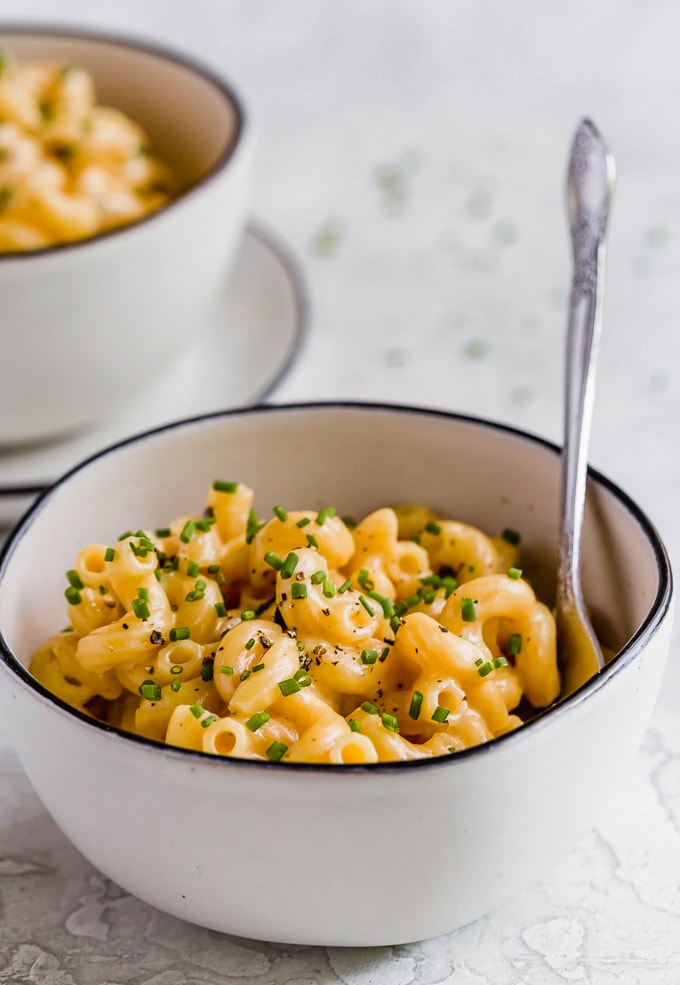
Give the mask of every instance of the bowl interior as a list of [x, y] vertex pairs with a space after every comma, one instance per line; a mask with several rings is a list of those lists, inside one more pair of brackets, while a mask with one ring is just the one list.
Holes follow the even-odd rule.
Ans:
[[[392, 408], [326, 405], [252, 410], [200, 419], [136, 438], [90, 461], [54, 487], [28, 517], [9, 546], [0, 569], [0, 626], [7, 645], [26, 667], [36, 646], [65, 623], [64, 576], [78, 551], [88, 543], [112, 544], [124, 530], [162, 526], [179, 515], [201, 512], [210, 483], [216, 478], [246, 482], [256, 491], [256, 507], [264, 517], [276, 503], [291, 509], [336, 507], [340, 513], [360, 517], [378, 506], [399, 502], [422, 502], [450, 517], [470, 522], [495, 535], [510, 526], [522, 534], [523, 569], [548, 604], [554, 595], [560, 462], [558, 450], [529, 436], [488, 423], [431, 412]], [[618, 652], [652, 617], [669, 579], [664, 549], [642, 513], [620, 491], [601, 477], [591, 477], [585, 522], [583, 567], [586, 596], [607, 645]]]
[[88, 70], [93, 76], [98, 102], [121, 110], [145, 129], [159, 155], [180, 174], [187, 185], [193, 184], [217, 166], [237, 138], [241, 114], [236, 98], [225, 85], [205, 71], [178, 57], [125, 40], [44, 30], [0, 29], [0, 49], [21, 61], [63, 62]]

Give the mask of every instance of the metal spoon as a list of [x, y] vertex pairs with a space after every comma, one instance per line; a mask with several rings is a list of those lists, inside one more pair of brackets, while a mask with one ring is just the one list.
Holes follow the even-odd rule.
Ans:
[[601, 649], [586, 613], [580, 578], [581, 542], [587, 478], [587, 455], [594, 397], [595, 357], [601, 328], [605, 253], [605, 236], [615, 173], [614, 160], [592, 121], [585, 119], [580, 123], [574, 138], [569, 163], [567, 183], [568, 210], [573, 252], [573, 275], [569, 314], [566, 361], [565, 398], [565, 428], [562, 459], [561, 512], [556, 605], [557, 634], [563, 680], [562, 696], [571, 693], [604, 666]]

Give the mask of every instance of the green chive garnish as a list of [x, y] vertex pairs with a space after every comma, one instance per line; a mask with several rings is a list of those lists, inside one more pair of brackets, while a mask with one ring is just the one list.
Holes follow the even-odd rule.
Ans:
[[251, 544], [256, 534], [264, 525], [264, 523], [260, 524], [255, 510], [250, 510], [248, 516], [245, 539], [247, 544]]
[[301, 668], [294, 674], [294, 678], [298, 684], [302, 687], [306, 687], [311, 685], [312, 681], [311, 677], [307, 671]]
[[76, 570], [72, 569], [66, 572], [66, 576], [68, 581], [71, 586], [79, 590], [85, 588], [81, 579]]
[[390, 731], [395, 732], [399, 732], [399, 723], [396, 717], [392, 715], [387, 713], [383, 713], [381, 717], [382, 723], [385, 728]]
[[348, 578], [337, 590], [339, 594], [343, 594], [351, 588], [353, 583], [352, 579]]
[[246, 725], [249, 730], [253, 732], [257, 731], [260, 727], [268, 722], [270, 717], [267, 711], [262, 711], [254, 714], [246, 721]]
[[439, 723], [445, 723], [447, 720], [450, 713], [449, 709], [442, 706], [438, 705], [434, 711], [431, 717], [432, 720]]
[[255, 638], [251, 638], [246, 642], [245, 647], [246, 650], [250, 650], [255, 644]]
[[156, 702], [160, 700], [162, 695], [161, 687], [152, 680], [145, 680], [138, 689], [140, 694], [144, 699], [152, 702]]
[[356, 732], [361, 732], [361, 726], [359, 721], [355, 719], [350, 719], [348, 723], [351, 731]]
[[178, 692], [181, 688], [182, 684], [179, 680], [176, 679], [171, 681], [170, 686], [172, 691], [174, 692]]
[[256, 673], [264, 669], [266, 664], [262, 662], [252, 667], [252, 673]]
[[287, 679], [278, 683], [278, 686], [283, 696], [287, 696], [300, 691], [300, 684], [293, 678]]
[[280, 571], [283, 565], [283, 559], [278, 556], [275, 552], [267, 551], [264, 555], [264, 559], [265, 563], [277, 571]]
[[471, 598], [461, 598], [461, 614], [463, 622], [474, 622], [477, 617], [476, 606], [475, 601]]
[[137, 619], [142, 620], [148, 619], [150, 615], [149, 605], [141, 598], [132, 599], [132, 609]]
[[280, 570], [281, 577], [284, 579], [288, 579], [292, 577], [299, 560], [298, 555], [291, 551], [287, 556]]
[[196, 531], [196, 526], [194, 522], [190, 520], [185, 523], [183, 528], [180, 534], [180, 540], [184, 543], [189, 543], [194, 535]]
[[149, 602], [150, 598], [148, 589], [144, 587], [139, 587], [137, 591], [137, 596], [145, 602]]
[[280, 506], [274, 506], [273, 511], [274, 515], [282, 522], [288, 520], [288, 515], [286, 511]]
[[431, 535], [436, 536], [441, 533], [441, 525], [434, 521], [430, 521], [425, 524], [424, 530]]
[[514, 580], [519, 580], [522, 576], [522, 570], [511, 566], [507, 573], [508, 577]]
[[359, 595], [359, 601], [364, 608], [370, 616], [374, 616], [375, 612], [364, 595]]
[[246, 680], [250, 677], [251, 673], [251, 671], [247, 669], [240, 674], [239, 679], [242, 682]]
[[325, 572], [320, 569], [312, 574], [310, 580], [313, 585], [318, 585], [324, 582], [327, 576]]
[[418, 691], [413, 691], [408, 714], [411, 719], [416, 720], [419, 718], [421, 708], [424, 697], [422, 693]]
[[307, 599], [307, 588], [305, 584], [296, 582], [291, 585], [291, 599]]
[[65, 596], [70, 605], [78, 605], [82, 603], [82, 598], [78, 589], [73, 586], [69, 586], [65, 591]]
[[221, 618], [227, 617], [228, 613], [226, 606], [223, 602], [215, 603], [215, 610], [218, 617]]
[[374, 586], [367, 569], [363, 568], [359, 572], [357, 579], [361, 587], [367, 591], [372, 590]]
[[180, 640], [188, 639], [190, 636], [190, 629], [187, 627], [177, 627], [170, 629], [169, 635], [170, 641], [174, 642]]
[[203, 681], [209, 681], [213, 680], [214, 676], [214, 663], [212, 659], [210, 659], [203, 663], [201, 669], [201, 677]]
[[483, 663], [479, 666], [477, 671], [480, 677], [484, 678], [493, 671], [493, 666], [491, 662], [488, 661]]
[[171, 536], [171, 532], [170, 528], [160, 528], [155, 530], [155, 536], [161, 539], [166, 539]]
[[361, 710], [362, 710], [368, 714], [375, 715], [379, 714], [379, 708], [370, 702], [365, 701], [360, 705]]
[[178, 675], [182, 673], [183, 669], [182, 665], [176, 664], [177, 665], [173, 665], [170, 669], [170, 673], [173, 675]]
[[226, 493], [233, 494], [238, 490], [238, 483], [218, 480], [215, 480], [212, 485], [213, 490]]
[[198, 719], [202, 717], [204, 710], [201, 705], [197, 704], [190, 706], [189, 710], [193, 717]]
[[384, 662], [386, 660], [389, 655], [390, 651], [390, 647], [386, 646], [382, 651], [379, 658], [380, 662]]
[[501, 656], [501, 657], [494, 658], [493, 663], [494, 668], [496, 669], [508, 666], [508, 662], [505, 658]]
[[317, 515], [316, 519], [316, 523], [318, 526], [322, 526], [326, 519], [335, 516], [337, 511], [332, 507], [328, 507], [321, 510]]
[[395, 635], [401, 626], [401, 622], [399, 616], [395, 615], [390, 619], [389, 624], [391, 629]]
[[522, 646], [522, 635], [514, 633], [508, 636], [506, 651], [509, 656], [515, 656], [520, 653]]
[[187, 566], [187, 573], [189, 577], [197, 577], [200, 569], [198, 564], [194, 561], [188, 561]]
[[334, 597], [336, 593], [335, 585], [330, 578], [325, 578], [323, 585], [323, 595], [328, 598]]
[[390, 599], [382, 595], [375, 590], [368, 591], [368, 597], [378, 602], [381, 606], [385, 617], [390, 618], [395, 615], [395, 611]]
[[234, 675], [234, 667], [226, 665], [222, 665], [220, 668], [220, 673], [230, 676]]
[[271, 762], [279, 762], [288, 749], [288, 745], [276, 740], [266, 749], [266, 755]]
[[110, 547], [105, 550], [104, 558], [105, 562], [112, 562], [116, 556], [116, 551]]
[[202, 728], [207, 728], [212, 724], [217, 721], [217, 716], [213, 715], [209, 715], [202, 719], [200, 724]]
[[256, 619], [256, 613], [251, 610], [246, 610], [240, 613], [240, 617], [242, 621], [250, 621]]
[[312, 520], [308, 517], [304, 517], [296, 522], [296, 526], [301, 529], [310, 524]]
[[361, 652], [361, 660], [363, 664], [375, 664], [377, 660], [378, 656], [378, 651], [373, 649], [366, 649]]
[[309, 547], [318, 550], [318, 542], [316, 538], [312, 535], [307, 535], [306, 538]]

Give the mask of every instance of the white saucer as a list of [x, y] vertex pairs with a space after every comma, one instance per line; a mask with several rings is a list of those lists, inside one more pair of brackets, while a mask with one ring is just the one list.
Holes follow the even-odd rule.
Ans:
[[57, 442], [0, 452], [0, 527], [11, 525], [43, 488], [90, 454], [132, 434], [186, 417], [257, 403], [270, 395], [292, 364], [306, 331], [308, 307], [299, 269], [277, 237], [257, 223], [250, 223], [215, 322], [197, 336], [194, 346], [152, 384], [139, 400], [125, 405], [115, 420], [104, 421], [90, 430]]

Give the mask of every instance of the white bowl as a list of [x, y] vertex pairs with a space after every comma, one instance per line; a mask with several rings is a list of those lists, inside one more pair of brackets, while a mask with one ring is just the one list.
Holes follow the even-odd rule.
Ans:
[[523, 568], [549, 599], [554, 580], [560, 465], [558, 449], [532, 436], [487, 422], [410, 408], [331, 404], [247, 410], [188, 421], [131, 440], [95, 456], [66, 476], [34, 506], [15, 530], [0, 560], [0, 686], [16, 747], [30, 780], [57, 823], [85, 856], [118, 884], [162, 910], [218, 931], [275, 941], [329, 945], [395, 944], [439, 935], [483, 915], [540, 875], [594, 822], [623, 779], [648, 722], [663, 672], [670, 634], [671, 572], [664, 547], [650, 522], [628, 497], [600, 474], [591, 473], [585, 524], [584, 569], [586, 596], [617, 653], [605, 669], [571, 696], [512, 733], [454, 756], [402, 763], [336, 767], [232, 760], [171, 748], [109, 728], [74, 711], [46, 692], [25, 669], [36, 646], [63, 623], [63, 576], [78, 549], [89, 542], [112, 543], [123, 528], [153, 527], [195, 510], [215, 476], [239, 479], [255, 489], [261, 512], [275, 503], [318, 509], [329, 504], [355, 516], [394, 501], [424, 501], [436, 509], [496, 533], [507, 525], [522, 531]]
[[29, 253], [0, 255], [2, 386], [0, 390], [0, 445], [47, 438], [114, 414], [117, 406], [178, 355], [207, 321], [207, 312], [219, 299], [237, 249], [249, 204], [253, 141], [240, 98], [230, 85], [183, 57], [129, 39], [46, 28], [0, 28], [0, 48], [22, 61], [62, 61], [91, 71], [99, 101], [122, 110], [143, 126], [160, 155], [182, 175], [187, 189], [159, 211], [132, 224], [84, 240]]

